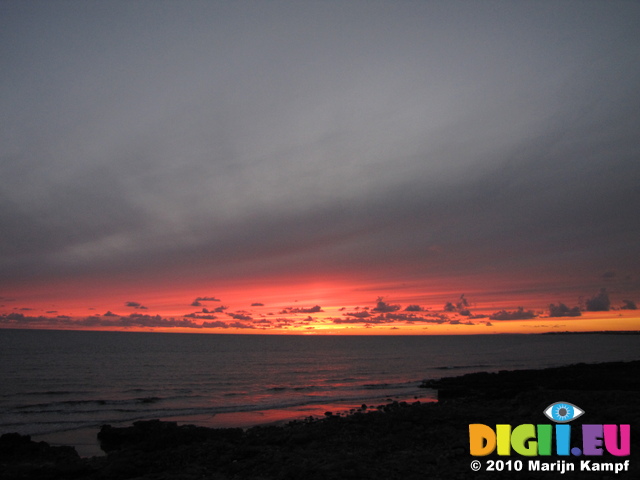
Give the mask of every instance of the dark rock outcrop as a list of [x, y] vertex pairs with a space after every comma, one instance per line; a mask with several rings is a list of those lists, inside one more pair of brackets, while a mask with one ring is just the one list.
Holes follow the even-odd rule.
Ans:
[[511, 398], [524, 391], [572, 390], [577, 391], [640, 391], [640, 361], [632, 362], [614, 362], [595, 364], [580, 364], [536, 370], [524, 370], [502, 371], [490, 373], [484, 372], [472, 373], [457, 377], [450, 377], [434, 380], [424, 381], [421, 387], [434, 389], [438, 390], [438, 400], [444, 401], [454, 398], [466, 397], [485, 398]]
[[5, 479], [21, 478], [28, 479], [42, 479], [75, 478], [91, 472], [91, 468], [79, 456], [73, 447], [63, 446], [51, 446], [45, 442], [33, 442], [30, 436], [13, 433], [9, 433], [0, 436], [0, 478]]

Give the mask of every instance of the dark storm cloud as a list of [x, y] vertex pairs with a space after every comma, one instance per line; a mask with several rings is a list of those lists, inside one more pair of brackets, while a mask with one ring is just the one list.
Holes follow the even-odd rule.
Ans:
[[5, 278], [20, 279], [127, 272], [138, 276], [182, 270], [208, 278], [308, 271], [396, 271], [403, 275], [461, 275], [491, 269], [498, 272], [571, 272], [581, 279], [614, 270], [622, 275], [639, 267], [637, 251], [640, 171], [638, 164], [640, 120], [640, 5], [634, 2], [582, 2], [579, 8], [564, 2], [188, 2], [184, 3], [116, 2], [102, 4], [79, 2], [4, 2], [0, 18], [3, 43], [0, 108], [0, 266]]

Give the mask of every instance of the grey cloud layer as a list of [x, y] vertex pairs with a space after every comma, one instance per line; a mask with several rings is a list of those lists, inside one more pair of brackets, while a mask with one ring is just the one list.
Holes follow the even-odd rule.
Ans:
[[0, 171], [0, 268], [10, 277], [118, 271], [207, 264], [221, 276], [269, 270], [284, 272], [307, 267], [331, 269], [404, 264], [407, 272], [429, 269], [437, 275], [491, 267], [505, 270], [543, 264], [546, 272], [559, 268], [583, 272], [588, 263], [596, 272], [637, 267], [639, 192], [640, 70], [639, 5], [625, 2], [584, 2], [579, 10], [570, 4], [494, 2], [473, 5], [466, 2], [389, 3], [351, 2], [186, 3], [110, 2], [106, 4], [4, 2], [2, 19]]

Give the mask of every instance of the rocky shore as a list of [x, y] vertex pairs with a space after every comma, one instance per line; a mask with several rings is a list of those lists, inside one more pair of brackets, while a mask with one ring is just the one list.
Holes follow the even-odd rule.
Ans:
[[[424, 387], [438, 389], [438, 403], [393, 403], [377, 406], [363, 406], [357, 411], [345, 416], [327, 413], [324, 417], [292, 422], [282, 426], [216, 429], [158, 421], [137, 422], [126, 428], [103, 426], [97, 434], [107, 456], [81, 459], [72, 447], [55, 447], [13, 433], [0, 437], [0, 479], [122, 479], [213, 479], [217, 480], [238, 479], [430, 479], [549, 478], [557, 472], [473, 472], [470, 467], [468, 428], [469, 423], [499, 424], [551, 423], [542, 413], [546, 407], [557, 401], [571, 402], [587, 412], [577, 423], [601, 424], [631, 424], [631, 457], [598, 457], [608, 462], [630, 459], [630, 470], [625, 472], [566, 472], [562, 478], [640, 478], [640, 469], [636, 461], [640, 447], [637, 427], [640, 423], [640, 366], [639, 362], [580, 364], [557, 368], [472, 374], [426, 382]], [[579, 462], [580, 457], [567, 457], [567, 461]], [[481, 460], [503, 458], [490, 456]]]

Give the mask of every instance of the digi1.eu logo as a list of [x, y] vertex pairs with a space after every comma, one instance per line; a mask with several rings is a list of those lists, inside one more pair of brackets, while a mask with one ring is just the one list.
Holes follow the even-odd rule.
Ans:
[[572, 431], [572, 427], [569, 423], [584, 415], [585, 411], [570, 402], [560, 401], [549, 405], [542, 413], [556, 424], [523, 424], [513, 427], [507, 424], [498, 424], [493, 427], [482, 424], [469, 424], [470, 452], [472, 456], [485, 456], [494, 453], [506, 456], [514, 453], [525, 456], [549, 456], [555, 454], [559, 456], [600, 456], [606, 453], [616, 456], [630, 456], [630, 424], [586, 424], [579, 426]]
[[545, 409], [543, 413], [551, 420], [557, 423], [565, 423], [576, 419], [582, 415], [584, 411], [578, 407], [568, 402], [556, 402]]

